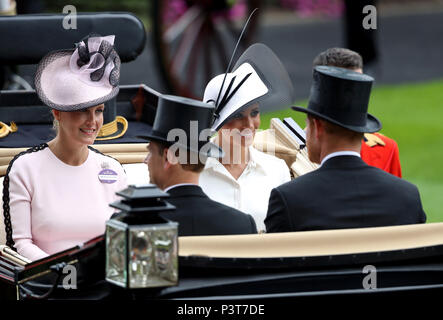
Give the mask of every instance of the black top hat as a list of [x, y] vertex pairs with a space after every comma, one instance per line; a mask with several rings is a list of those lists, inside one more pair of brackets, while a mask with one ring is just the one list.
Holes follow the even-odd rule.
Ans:
[[[162, 142], [168, 145], [176, 144], [180, 147], [190, 151], [198, 153], [208, 157], [221, 158], [225, 155], [222, 149], [209, 141], [211, 133], [210, 127], [212, 122], [214, 107], [210, 105], [197, 100], [177, 96], [167, 95], [160, 95], [157, 110], [152, 130], [147, 135], [139, 137], [144, 139]], [[186, 140], [181, 139], [170, 131], [174, 129], [180, 129], [184, 131]], [[207, 134], [200, 138], [200, 136], [203, 130], [207, 130]], [[191, 122], [196, 122], [197, 127], [193, 127]], [[171, 138], [167, 138], [171, 132]]]
[[329, 66], [316, 66], [313, 72], [313, 82], [309, 99], [308, 108], [292, 106], [292, 110], [304, 112], [331, 122], [355, 132], [370, 133], [375, 132], [380, 130], [382, 126], [379, 120], [375, 117], [367, 113], [368, 106], [373, 78], [367, 75], [355, 72], [347, 69]]

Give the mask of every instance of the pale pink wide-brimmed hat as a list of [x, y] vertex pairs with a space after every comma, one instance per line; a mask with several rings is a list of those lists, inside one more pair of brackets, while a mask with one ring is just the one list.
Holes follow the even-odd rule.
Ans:
[[36, 91], [39, 97], [45, 104], [51, 108], [62, 111], [74, 111], [98, 105], [110, 100], [118, 94], [119, 88], [120, 67], [121, 63], [118, 55], [113, 46], [115, 36], [112, 35], [103, 37], [94, 35], [95, 36], [89, 36], [76, 44], [76, 48], [72, 49], [55, 51], [48, 53], [40, 62], [38, 66], [35, 78], [35, 85]]

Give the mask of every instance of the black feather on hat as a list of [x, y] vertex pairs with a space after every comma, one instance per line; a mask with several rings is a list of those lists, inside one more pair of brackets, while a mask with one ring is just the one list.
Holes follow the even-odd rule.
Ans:
[[[259, 103], [261, 110], [269, 110], [277, 106], [283, 108], [288, 107], [293, 104], [295, 97], [294, 88], [287, 72], [282, 63], [271, 49], [262, 43], [257, 43], [250, 46], [240, 57], [234, 66], [234, 71], [226, 74], [226, 82], [228, 85], [222, 87], [221, 94], [222, 98], [217, 106], [216, 113], [216, 119], [212, 127], [216, 132], [237, 113], [242, 111], [248, 107], [255, 103]], [[205, 89], [203, 101], [208, 103], [212, 102], [215, 103], [221, 88], [225, 74], [221, 74], [212, 79], [208, 84]]]

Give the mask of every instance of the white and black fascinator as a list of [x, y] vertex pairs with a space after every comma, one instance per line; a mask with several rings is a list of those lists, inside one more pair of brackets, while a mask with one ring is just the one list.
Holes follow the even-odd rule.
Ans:
[[[230, 72], [230, 66], [240, 39], [239, 39], [232, 55], [229, 65], [225, 74], [221, 74], [213, 78], [206, 86], [204, 93], [203, 101], [207, 103], [211, 103], [215, 105], [214, 119], [212, 129], [217, 131], [236, 114], [242, 111], [255, 103], [259, 103], [260, 108], [266, 110], [277, 107], [283, 108], [291, 106], [295, 99], [294, 88], [287, 72], [283, 65], [273, 51], [264, 44], [258, 43], [251, 45], [240, 57], [234, 66], [234, 71]], [[247, 22], [239, 38], [243, 35]]]

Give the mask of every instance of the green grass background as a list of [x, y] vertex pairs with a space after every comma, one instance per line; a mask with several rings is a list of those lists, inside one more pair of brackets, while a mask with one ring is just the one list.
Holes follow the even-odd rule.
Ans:
[[[427, 215], [427, 222], [443, 222], [443, 79], [426, 83], [378, 86], [373, 89], [369, 106], [369, 112], [379, 118], [383, 125], [382, 133], [396, 140], [399, 147], [403, 178], [415, 184], [419, 189], [424, 209]], [[261, 114], [261, 129], [267, 129], [270, 123], [270, 119], [276, 117], [281, 119], [285, 117], [292, 117], [301, 127], [305, 126], [306, 116], [302, 113], [298, 113], [289, 109]], [[306, 107], [308, 101], [301, 101], [296, 104]]]

